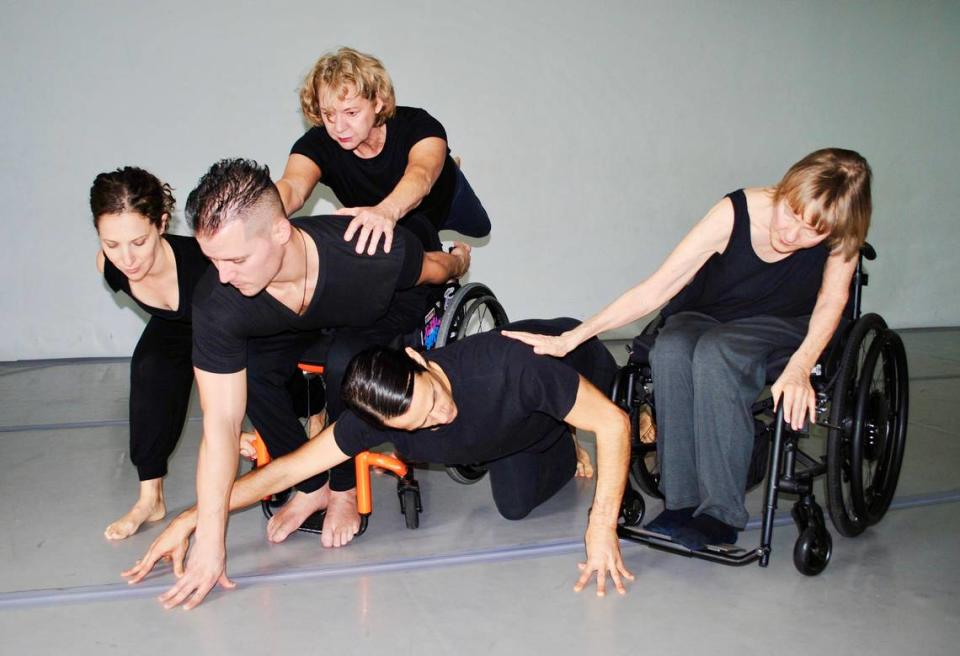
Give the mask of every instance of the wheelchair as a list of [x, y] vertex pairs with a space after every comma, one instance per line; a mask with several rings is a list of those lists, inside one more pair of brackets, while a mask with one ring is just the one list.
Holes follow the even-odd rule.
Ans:
[[[827, 432], [826, 453], [818, 459], [799, 449], [800, 438], [809, 437], [810, 427], [794, 432], [784, 420], [782, 404], [775, 414], [770, 396], [754, 402], [755, 443], [747, 483], [748, 491], [767, 478], [759, 547], [752, 549], [728, 545], [711, 545], [694, 552], [664, 536], [639, 528], [645, 513], [645, 496], [662, 499], [656, 444], [640, 440], [644, 413], [656, 414], [655, 386], [648, 357], [663, 319], [658, 316], [632, 342], [628, 364], [619, 370], [610, 396], [629, 415], [631, 427], [631, 454], [628, 483], [623, 498], [618, 529], [619, 537], [666, 551], [729, 565], [744, 565], [757, 561], [762, 568], [769, 564], [774, 517], [780, 492], [797, 496], [791, 514], [799, 534], [793, 550], [795, 569], [810, 577], [824, 571], [832, 555], [832, 539], [821, 508], [813, 494], [814, 479], [825, 475], [828, 513], [838, 534], [853, 538], [881, 520], [892, 502], [904, 454], [909, 399], [907, 360], [902, 341], [876, 313], [861, 314], [861, 294], [869, 279], [862, 261], [877, 258], [873, 247], [865, 243], [860, 252], [847, 305], [839, 328], [810, 375], [816, 398], [816, 425]], [[767, 362], [767, 384], [772, 384], [783, 370], [793, 351], [773, 352]]]
[[[426, 312], [422, 329], [402, 339], [401, 344], [421, 347], [426, 350], [439, 348], [469, 336], [501, 327], [509, 322], [507, 314], [494, 294], [486, 285], [476, 282], [461, 285], [459, 281], [452, 281], [445, 286], [441, 295]], [[397, 493], [407, 529], [419, 528], [419, 516], [422, 506], [419, 484], [414, 477], [413, 468], [394, 456], [363, 451], [355, 459], [357, 486], [357, 502], [362, 521], [357, 536], [365, 532], [372, 509], [371, 469], [375, 468], [391, 472], [397, 476]], [[476, 483], [486, 474], [486, 468], [481, 465], [464, 464], [445, 467], [451, 478], [463, 484]], [[324, 363], [306, 361], [297, 364], [307, 381], [307, 418], [315, 414], [309, 404], [311, 384], [323, 384]], [[272, 517], [274, 510], [286, 503], [292, 491], [288, 489], [261, 499], [261, 508], [267, 518]], [[323, 526], [324, 510], [309, 516], [298, 530], [319, 535]], [[269, 464], [270, 456], [263, 441], [257, 433], [253, 445], [257, 453], [254, 468]]]

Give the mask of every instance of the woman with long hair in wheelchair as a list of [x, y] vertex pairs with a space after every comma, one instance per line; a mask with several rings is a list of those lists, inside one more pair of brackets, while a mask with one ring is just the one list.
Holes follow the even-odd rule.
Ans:
[[777, 185], [733, 191], [713, 207], [652, 274], [584, 323], [558, 336], [511, 332], [504, 333], [533, 346], [535, 352], [560, 357], [590, 337], [635, 321], [659, 308], [665, 321], [649, 357], [656, 391], [657, 446], [665, 510], [646, 527], [694, 550], [710, 544], [733, 544], [749, 518], [743, 499], [755, 436], [750, 406], [765, 385], [767, 356], [778, 350], [794, 351], [772, 388], [774, 403], [783, 405], [785, 419], [795, 430], [816, 417], [815, 396], [809, 374], [837, 329], [847, 300], [859, 250], [866, 238], [872, 210], [870, 166], [862, 156], [851, 150], [828, 148], [811, 153], [792, 166]]
[[167, 461], [177, 443], [184, 424], [193, 383], [191, 309], [194, 287], [210, 265], [194, 238], [166, 234], [175, 201], [170, 187], [145, 170], [132, 166], [97, 175], [90, 191], [90, 205], [100, 242], [96, 266], [114, 292], [124, 292], [149, 314], [150, 318], [133, 352], [130, 368], [129, 422], [130, 458], [137, 470], [140, 481], [140, 498], [127, 513], [107, 527], [104, 535], [109, 539], [123, 539], [135, 533], [144, 522], [162, 520], [166, 511], [163, 490], [163, 478], [167, 472]]

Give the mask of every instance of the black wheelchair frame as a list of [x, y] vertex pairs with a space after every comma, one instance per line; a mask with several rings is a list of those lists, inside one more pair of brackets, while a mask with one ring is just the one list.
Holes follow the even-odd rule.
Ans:
[[[509, 322], [506, 312], [492, 291], [485, 284], [473, 282], [462, 285], [456, 279], [445, 286], [441, 297], [427, 311], [422, 329], [404, 339], [404, 343], [429, 350], [442, 347], [471, 335], [487, 331], [504, 325]], [[398, 477], [398, 496], [407, 527], [413, 529], [419, 527], [419, 517], [422, 507], [419, 485], [413, 474], [413, 468], [409, 467], [403, 476]], [[460, 484], [471, 484], [477, 482], [486, 474], [486, 467], [475, 464], [446, 466], [447, 473]], [[322, 363], [301, 363], [300, 368], [308, 384], [306, 415], [310, 417], [316, 411], [310, 407], [309, 386], [314, 383], [323, 384]], [[286, 503], [292, 490], [288, 489], [261, 500], [261, 508], [267, 518], [273, 517], [273, 511]], [[320, 511], [307, 518], [298, 530], [309, 533], [321, 534], [325, 512]], [[362, 514], [358, 537], [367, 529], [367, 516]]]
[[[799, 572], [812, 577], [825, 569], [832, 554], [832, 540], [813, 490], [815, 478], [825, 475], [829, 514], [836, 529], [842, 536], [853, 537], [880, 521], [889, 507], [895, 493], [905, 446], [908, 408], [908, 376], [906, 355], [902, 341], [877, 314], [861, 314], [862, 288], [869, 283], [863, 260], [874, 260], [877, 252], [867, 243], [860, 251], [843, 322], [811, 374], [817, 405], [817, 425], [827, 430], [827, 450], [819, 459], [801, 451], [798, 441], [810, 431], [793, 431], [783, 419], [781, 406], [774, 414], [772, 397], [759, 399], [752, 407], [757, 429], [754, 458], [766, 458], [767, 470], [762, 471], [762, 461], [751, 463], [751, 470], [765, 473], [767, 480], [759, 546], [753, 549], [729, 545], [711, 545], [694, 552], [662, 535], [639, 528], [645, 513], [645, 501], [641, 493], [661, 499], [655, 444], [645, 444], [639, 440], [640, 416], [646, 410], [655, 416], [655, 386], [647, 356], [660, 325], [656, 319], [634, 340], [629, 363], [619, 370], [611, 395], [614, 401], [630, 415], [632, 445], [629, 480], [624, 494], [618, 531], [622, 538], [670, 552], [729, 565], [744, 565], [757, 561], [762, 568], [769, 564], [775, 513], [780, 492], [797, 496], [791, 514], [800, 534], [794, 546], [794, 563]], [[775, 381], [792, 353], [774, 353], [767, 364], [767, 383]], [[748, 482], [748, 490], [762, 480], [762, 475]]]

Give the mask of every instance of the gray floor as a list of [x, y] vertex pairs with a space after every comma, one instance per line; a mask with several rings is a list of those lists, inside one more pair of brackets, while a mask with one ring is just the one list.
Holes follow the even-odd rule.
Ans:
[[[104, 526], [129, 507], [137, 479], [126, 457], [126, 361], [13, 363], [0, 366], [0, 527], [0, 654], [95, 653], [101, 652], [237, 654], [330, 649], [339, 654], [408, 651], [423, 654], [633, 653], [652, 648], [679, 654], [825, 653], [960, 654], [960, 568], [955, 564], [960, 523], [956, 512], [960, 489], [960, 409], [954, 404], [960, 390], [960, 330], [905, 332], [912, 378], [909, 442], [896, 503], [902, 506], [857, 540], [834, 536], [834, 557], [824, 575], [809, 579], [795, 572], [791, 556], [796, 529], [787, 525], [776, 530], [771, 567], [726, 568], [625, 544], [623, 555], [638, 578], [624, 598], [571, 593], [593, 484], [574, 482], [522, 523], [501, 520], [493, 508], [486, 482], [464, 488], [436, 470], [418, 472], [426, 505], [419, 531], [404, 529], [390, 477], [376, 478], [370, 531], [345, 550], [323, 551], [315, 537], [299, 533], [282, 545], [268, 545], [263, 538], [264, 519], [257, 508], [233, 515], [228, 536], [230, 573], [240, 584], [236, 591], [215, 594], [193, 612], [164, 611], [153, 598], [171, 584], [171, 573], [161, 570], [137, 588], [122, 583], [118, 573], [138, 558], [161, 528], [155, 525], [119, 544], [101, 538]], [[191, 503], [199, 421], [189, 421], [166, 483], [173, 512]], [[759, 492], [753, 492], [747, 505], [757, 514]], [[743, 544], [758, 540], [755, 529], [742, 535]]]

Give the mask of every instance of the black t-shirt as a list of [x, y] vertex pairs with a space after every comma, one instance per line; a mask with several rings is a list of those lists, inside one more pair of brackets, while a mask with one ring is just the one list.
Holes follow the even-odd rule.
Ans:
[[103, 273], [106, 281], [114, 292], [123, 291], [135, 301], [140, 307], [153, 316], [160, 318], [189, 324], [191, 320], [191, 313], [195, 288], [209, 267], [210, 263], [201, 250], [195, 238], [176, 235], [165, 234], [161, 237], [168, 242], [173, 252], [176, 265], [179, 300], [177, 310], [172, 310], [145, 305], [131, 293], [129, 279], [105, 256]]
[[247, 340], [253, 337], [265, 337], [286, 332], [305, 332], [328, 328], [369, 326], [385, 314], [396, 291], [416, 285], [422, 269], [423, 251], [419, 241], [403, 228], [398, 228], [389, 255], [380, 250], [373, 256], [355, 253], [356, 237], [349, 243], [342, 237], [352, 217], [318, 216], [294, 219], [292, 223], [315, 241], [319, 257], [319, 270], [315, 291], [304, 314], [299, 315], [265, 291], [248, 298], [230, 285], [220, 284], [216, 269], [211, 269], [198, 286], [194, 301], [194, 331], [193, 364], [199, 369], [213, 373], [235, 373], [246, 368]]
[[412, 461], [452, 464], [486, 462], [524, 450], [542, 436], [524, 435], [521, 426], [534, 413], [542, 413], [561, 421], [575, 404], [579, 383], [578, 372], [571, 366], [554, 358], [536, 355], [529, 346], [503, 336], [498, 332], [487, 332], [458, 341], [436, 351], [426, 352], [425, 357], [439, 365], [449, 379], [458, 413], [453, 422], [439, 427], [411, 432], [375, 428], [350, 411], [344, 412], [334, 425], [335, 440], [342, 451], [351, 456], [385, 442], [391, 442], [403, 457]]
[[[365, 159], [342, 147], [330, 137], [323, 126], [312, 127], [293, 146], [290, 153], [304, 155], [316, 163], [321, 172], [321, 181], [332, 189], [340, 202], [347, 207], [374, 206], [392, 192], [407, 168], [410, 149], [424, 138], [437, 137], [446, 140], [446, 134], [442, 125], [423, 109], [399, 106], [394, 116], [386, 121], [386, 140], [382, 151], [373, 158]], [[447, 148], [446, 160], [437, 181], [417, 209], [425, 213], [436, 229], [442, 224], [449, 211], [455, 186], [456, 168]]]
[[726, 195], [734, 206], [734, 224], [726, 249], [711, 256], [687, 286], [673, 298], [661, 312], [664, 317], [684, 311], [698, 311], [723, 322], [755, 316], [800, 317], [812, 314], [822, 283], [823, 273], [830, 250], [822, 244], [795, 252], [783, 259], [770, 264], [758, 258], [751, 241], [750, 217], [745, 192], [741, 189]]

